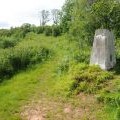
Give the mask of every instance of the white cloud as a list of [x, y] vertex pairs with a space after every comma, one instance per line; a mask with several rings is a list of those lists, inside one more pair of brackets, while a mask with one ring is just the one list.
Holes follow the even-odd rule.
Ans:
[[39, 21], [37, 17], [38, 17], [38, 11], [42, 10], [43, 9], [49, 9], [47, 10], [51, 9], [56, 8], [60, 9], [62, 5], [63, 5], [65, 0], [0, 0], [0, 22], [4, 22], [10, 24], [12, 26], [16, 26], [20, 25], [24, 23], [29, 23], [38, 25], [39, 23]]

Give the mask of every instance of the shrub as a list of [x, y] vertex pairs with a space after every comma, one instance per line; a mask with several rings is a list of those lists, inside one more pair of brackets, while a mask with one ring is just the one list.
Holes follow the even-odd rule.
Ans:
[[8, 76], [8, 77], [14, 74], [18, 71], [24, 69], [25, 69], [29, 66], [36, 63], [39, 63], [46, 60], [49, 56], [50, 52], [50, 50], [38, 44], [28, 44], [27, 46], [23, 44], [19, 44], [19, 45], [11, 49], [4, 49], [4, 50], [0, 52], [0, 75], [1, 81]]
[[47, 26], [46, 25], [45, 30], [44, 32], [46, 36], [51, 36], [52, 34], [52, 27], [51, 26]]
[[0, 57], [0, 83], [3, 79], [4, 78], [10, 77], [13, 73], [13, 69], [9, 62], [10, 61], [6, 58], [4, 58]]
[[85, 50], [81, 51], [74, 56], [74, 59], [78, 62], [83, 63], [87, 63], [88, 64], [90, 60], [90, 51], [83, 51]]
[[30, 54], [32, 54], [27, 50], [24, 49], [24, 48], [20, 50], [17, 48], [16, 49], [14, 52], [13, 51], [9, 57], [9, 61], [12, 66], [14, 70], [14, 71], [18, 71], [18, 70], [26, 68], [28, 64], [29, 66], [30, 63], [30, 56], [31, 58]]
[[26, 68], [28, 65], [33, 64], [44, 61], [48, 57], [49, 53], [49, 50], [47, 48], [43, 48], [40, 46], [28, 46], [25, 48], [21, 46], [20, 49], [18, 46], [18, 48], [16, 47], [14, 52], [12, 53], [11, 54], [9, 58], [10, 62], [10, 63], [13, 67], [14, 70], [17, 70]]
[[97, 91], [102, 89], [107, 80], [109, 80], [113, 78], [113, 74], [109, 72], [101, 70], [98, 66], [89, 66], [85, 64], [76, 64], [75, 66], [71, 67], [69, 73], [70, 71], [70, 76], [73, 81], [74, 79], [74, 81], [70, 88], [70, 91], [76, 91], [76, 93], [82, 92], [89, 93], [96, 93]]
[[10, 37], [11, 35], [11, 31], [7, 29], [0, 29], [0, 36], [5, 37]]
[[16, 45], [16, 40], [13, 38], [1, 37], [0, 40], [0, 48], [4, 48], [2, 49], [13, 47]]
[[51, 56], [49, 56], [50, 54], [50, 50], [45, 48], [41, 48], [40, 51], [36, 51], [35, 55], [33, 56], [32, 57], [30, 61], [30, 64], [33, 64], [44, 61], [49, 57]]
[[61, 35], [61, 30], [60, 26], [52, 26], [52, 34], [55, 38], [56, 37]]
[[7, 40], [3, 40], [5, 41], [2, 41], [1, 46], [1, 48], [6, 49], [4, 48], [14, 47], [15, 43], [11, 41]]
[[45, 28], [43, 27], [45, 26], [40, 26], [36, 28], [36, 32], [37, 34], [41, 34], [44, 33]]

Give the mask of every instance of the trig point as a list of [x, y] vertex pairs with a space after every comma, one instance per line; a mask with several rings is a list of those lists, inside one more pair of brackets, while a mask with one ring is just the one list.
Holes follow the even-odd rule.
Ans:
[[96, 30], [94, 38], [93, 46], [91, 55], [90, 64], [91, 65], [99, 65], [102, 69], [107, 70], [108, 70], [114, 67], [116, 63], [115, 53], [114, 42], [114, 36], [112, 32], [106, 29], [100, 29]]

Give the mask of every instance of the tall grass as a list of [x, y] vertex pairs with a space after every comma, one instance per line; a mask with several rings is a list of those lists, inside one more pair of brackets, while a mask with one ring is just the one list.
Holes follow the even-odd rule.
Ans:
[[49, 56], [51, 52], [48, 47], [47, 49], [46, 47], [41, 45], [38, 41], [34, 41], [34, 38], [33, 40], [25, 39], [26, 40], [22, 40], [24, 41], [20, 43], [16, 46], [12, 48], [6, 49], [1, 49], [0, 54], [0, 81], [4, 80], [2, 79], [8, 77], [9, 77], [16, 73], [16, 72], [20, 70], [25, 69], [29, 66], [33, 64], [40, 63], [46, 60]]

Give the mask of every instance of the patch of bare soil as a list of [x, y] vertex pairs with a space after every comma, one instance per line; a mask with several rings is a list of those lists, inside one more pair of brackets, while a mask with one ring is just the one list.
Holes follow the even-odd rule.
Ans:
[[75, 100], [67, 102], [68, 101], [63, 101], [59, 99], [60, 100], [54, 100], [46, 98], [41, 98], [41, 100], [36, 102], [34, 101], [29, 104], [28, 105], [23, 107], [23, 112], [21, 114], [23, 120], [100, 120], [102, 119], [98, 119], [95, 114], [96, 111], [101, 110], [101, 108], [98, 108], [98, 105], [96, 101], [95, 100], [94, 96], [88, 95], [86, 95], [82, 93], [77, 96], [77, 100], [75, 102]]

